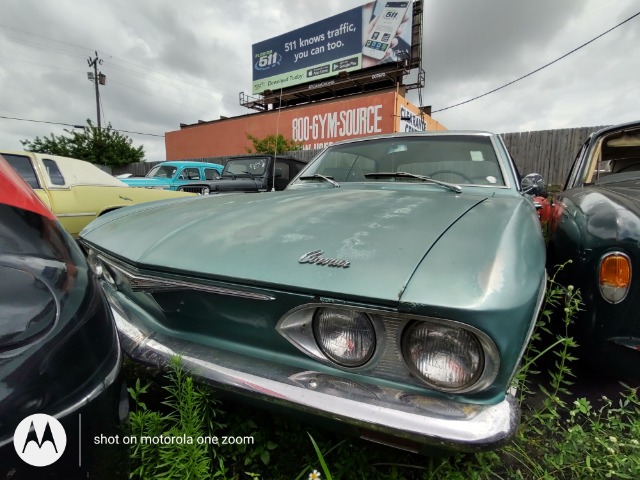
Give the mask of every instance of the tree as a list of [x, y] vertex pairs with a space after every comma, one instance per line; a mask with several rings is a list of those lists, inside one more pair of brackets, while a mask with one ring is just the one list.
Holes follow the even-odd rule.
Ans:
[[24, 148], [29, 151], [76, 158], [96, 164], [115, 166], [126, 165], [144, 160], [144, 146], [134, 147], [130, 138], [114, 130], [110, 122], [106, 127], [100, 128], [94, 126], [91, 120], [87, 120], [87, 125], [81, 132], [64, 129], [69, 136], [49, 134], [51, 136], [37, 137], [33, 140], [22, 140], [21, 142]]
[[292, 140], [286, 140], [282, 134], [274, 135], [267, 135], [264, 139], [260, 139], [250, 134], [247, 134], [247, 138], [253, 143], [253, 149], [247, 148], [247, 153], [268, 153], [273, 154], [275, 153], [280, 154], [296, 150], [301, 150], [303, 146], [299, 143]]

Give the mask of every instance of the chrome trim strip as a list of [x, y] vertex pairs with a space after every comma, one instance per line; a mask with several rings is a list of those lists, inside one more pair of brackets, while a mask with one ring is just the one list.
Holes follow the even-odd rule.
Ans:
[[107, 287], [106, 292], [115, 318], [124, 351], [135, 361], [152, 366], [166, 366], [174, 356], [180, 356], [182, 365], [200, 380], [231, 392], [317, 417], [340, 422], [358, 428], [362, 437], [371, 436], [372, 432], [386, 436], [388, 443], [404, 449], [407, 441], [423, 446], [428, 445], [465, 451], [475, 451], [497, 447], [505, 442], [515, 433], [520, 413], [518, 405], [512, 393], [508, 393], [503, 401], [494, 405], [480, 405], [459, 403], [450, 399], [436, 399], [406, 391], [361, 384], [353, 381], [316, 372], [303, 371], [295, 367], [252, 358], [217, 348], [198, 344], [156, 333], [145, 333], [134, 325], [111, 289]]
[[276, 298], [269, 295], [222, 287], [180, 280], [173, 280], [162, 278], [153, 277], [132, 272], [121, 264], [106, 256], [101, 252], [96, 252], [100, 260], [123, 276], [133, 291], [147, 292], [151, 293], [160, 291], [181, 290], [188, 289], [229, 296], [264, 301], [272, 301]]
[[75, 217], [96, 216], [97, 212], [82, 212], [78, 213], [64, 213], [56, 214], [56, 217], [61, 218]]

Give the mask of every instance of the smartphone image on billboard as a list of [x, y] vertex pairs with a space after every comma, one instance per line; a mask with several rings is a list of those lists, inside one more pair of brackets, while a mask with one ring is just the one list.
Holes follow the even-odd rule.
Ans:
[[411, 2], [407, 1], [401, 1], [397, 2], [386, 2], [383, 10], [377, 18], [373, 27], [369, 33], [363, 46], [362, 53], [364, 55], [378, 60], [382, 60], [390, 46], [391, 42], [394, 38]]

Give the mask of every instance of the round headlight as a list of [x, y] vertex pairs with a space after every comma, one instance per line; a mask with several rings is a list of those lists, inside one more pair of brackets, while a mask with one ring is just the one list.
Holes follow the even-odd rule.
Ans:
[[368, 361], [374, 353], [376, 341], [376, 337], [373, 324], [367, 315], [361, 312], [330, 308], [319, 308], [314, 317], [313, 326], [315, 338], [319, 347], [326, 356], [334, 362], [344, 367], [356, 367], [362, 365]]
[[93, 249], [89, 249], [87, 253], [87, 262], [91, 271], [95, 274], [97, 278], [102, 278], [112, 285], [115, 285], [116, 283], [113, 277], [107, 268], [99, 258]]
[[476, 336], [464, 329], [423, 322], [414, 322], [408, 326], [403, 335], [402, 348], [404, 359], [411, 371], [424, 382], [435, 389], [452, 392], [464, 390], [474, 384], [482, 374], [484, 360], [481, 346]]
[[100, 260], [94, 250], [89, 249], [87, 253], [87, 262], [89, 267], [94, 274], [99, 278], [103, 275], [104, 268]]

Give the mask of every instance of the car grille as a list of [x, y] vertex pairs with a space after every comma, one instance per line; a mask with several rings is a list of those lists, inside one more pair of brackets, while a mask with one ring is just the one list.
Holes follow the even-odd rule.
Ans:
[[185, 192], [193, 193], [202, 194], [203, 189], [208, 187], [202, 186], [186, 186], [186, 185], [181, 187], [181, 190]]

